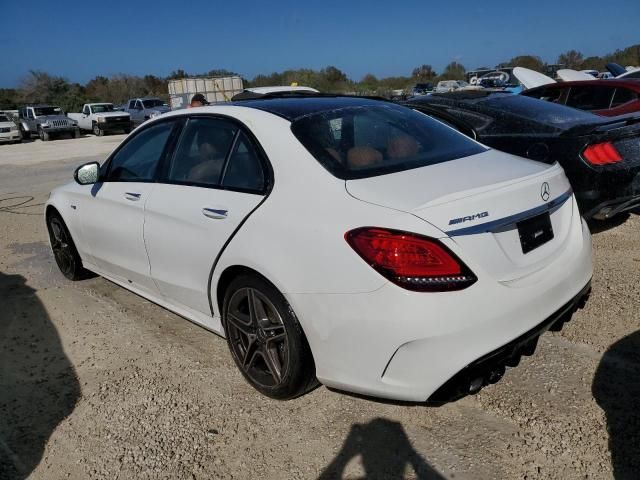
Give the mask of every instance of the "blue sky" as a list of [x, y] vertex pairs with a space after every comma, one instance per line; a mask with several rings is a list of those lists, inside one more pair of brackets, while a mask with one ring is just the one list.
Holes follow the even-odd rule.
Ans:
[[588, 56], [604, 54], [640, 42], [640, 0], [565, 0], [526, 2], [477, 0], [431, 1], [396, 0], [359, 2], [326, 0], [320, 1], [166, 1], [162, 0], [39, 1], [0, 0], [2, 14], [0, 76], [0, 87], [15, 87], [30, 69], [42, 70], [83, 83], [97, 75], [110, 75], [120, 73], [166, 75], [178, 67], [193, 73], [221, 67], [236, 71], [247, 77], [290, 68], [336, 66], [356, 80], [369, 72], [379, 76], [408, 75], [413, 67], [429, 62], [439, 72], [449, 61], [458, 60], [468, 68], [484, 65], [492, 66], [520, 54], [535, 54], [552, 63], [558, 54], [574, 47]]

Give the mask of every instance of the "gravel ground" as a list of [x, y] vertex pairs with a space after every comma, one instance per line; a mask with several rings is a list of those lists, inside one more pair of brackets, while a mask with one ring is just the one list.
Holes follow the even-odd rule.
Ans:
[[185, 478], [272, 479], [305, 478], [435, 479], [640, 478], [640, 289], [640, 215], [594, 227], [595, 267], [592, 298], [562, 331], [544, 334], [534, 357], [525, 358], [517, 369], [509, 369], [503, 380], [478, 394], [441, 407], [395, 405], [346, 396], [321, 387], [299, 399], [283, 403], [267, 399], [248, 386], [237, 371], [222, 339], [99, 277], [74, 283], [61, 277], [50, 254], [41, 210], [50, 188], [69, 179], [78, 162], [104, 158], [122, 136], [0, 146], [0, 478], [71, 479]]

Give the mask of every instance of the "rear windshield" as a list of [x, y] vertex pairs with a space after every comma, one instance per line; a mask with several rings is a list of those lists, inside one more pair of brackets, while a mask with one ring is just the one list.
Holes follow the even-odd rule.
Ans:
[[503, 94], [505, 95], [495, 95], [482, 102], [484, 106], [491, 108], [499, 109], [531, 120], [556, 126], [571, 125], [580, 122], [592, 122], [600, 120], [593, 114], [549, 101], [541, 100], [522, 95]]
[[465, 136], [426, 115], [408, 108], [391, 104], [342, 108], [310, 115], [292, 122], [292, 131], [298, 139], [321, 164], [335, 176], [342, 179], [363, 178], [427, 166], [472, 155], [486, 151], [484, 147]]

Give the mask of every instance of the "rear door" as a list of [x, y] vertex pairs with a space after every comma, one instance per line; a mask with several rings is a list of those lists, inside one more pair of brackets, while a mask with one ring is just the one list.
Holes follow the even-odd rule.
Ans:
[[214, 262], [226, 243], [243, 221], [260, 203], [266, 195], [268, 185], [267, 164], [256, 142], [244, 128], [233, 120], [208, 116], [196, 116], [189, 119], [183, 130], [174, 155], [166, 161], [161, 179], [154, 189], [146, 204], [144, 234], [151, 267], [151, 274], [162, 295], [173, 304], [201, 314], [211, 315], [208, 282]]
[[139, 289], [157, 295], [157, 290], [150, 277], [149, 264], [144, 244], [143, 231], [145, 203], [153, 189], [156, 172], [162, 156], [166, 154], [167, 146], [172, 133], [176, 127], [176, 120], [157, 122], [138, 132], [126, 141], [105, 166], [104, 180], [92, 186], [90, 194], [78, 207], [81, 216], [84, 236], [94, 263], [102, 272]]

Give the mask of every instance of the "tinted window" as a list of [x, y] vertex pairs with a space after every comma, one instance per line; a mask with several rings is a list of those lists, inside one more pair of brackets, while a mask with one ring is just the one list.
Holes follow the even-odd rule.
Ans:
[[129, 104], [128, 108], [130, 109], [134, 109], [135, 107], [135, 100], [131, 100], [129, 103]]
[[59, 107], [36, 107], [34, 108], [36, 116], [58, 115], [62, 115], [63, 113], [61, 108]]
[[426, 166], [483, 152], [484, 148], [461, 134], [423, 114], [411, 109], [391, 104], [377, 106], [349, 107], [313, 114], [293, 122], [292, 131], [301, 142], [322, 165], [339, 178], [361, 178]]
[[588, 85], [584, 86], [572, 86], [569, 92], [566, 104], [569, 106], [583, 110], [591, 110], [608, 109], [610, 106], [614, 88], [606, 86], [597, 86]]
[[151, 99], [147, 100], [143, 100], [143, 104], [145, 108], [152, 108], [160, 106], [163, 106], [164, 104], [161, 100], [157, 99]]
[[563, 103], [562, 98], [565, 89], [556, 87], [554, 88], [550, 87], [544, 88], [544, 87], [530, 93], [528, 92], [524, 94], [535, 98], [556, 103]]
[[540, 100], [520, 95], [501, 95], [493, 96], [481, 102], [483, 106], [500, 111], [504, 111], [523, 118], [544, 124], [562, 127], [581, 122], [592, 122], [599, 118], [592, 114], [575, 109], [567, 108], [566, 106]]
[[636, 92], [625, 88], [616, 88], [611, 105], [611, 108], [617, 107], [634, 100], [637, 100], [638, 96]]
[[264, 171], [258, 153], [249, 139], [242, 131], [237, 140], [224, 173], [222, 185], [227, 187], [253, 191], [263, 191], [265, 184]]
[[238, 128], [226, 120], [210, 118], [195, 118], [188, 121], [169, 169], [167, 177], [169, 181], [173, 182], [195, 184], [206, 186], [219, 186], [226, 158]]
[[145, 129], [125, 143], [112, 159], [109, 166], [108, 181], [149, 181], [153, 180], [156, 169], [175, 122], [163, 122]]

